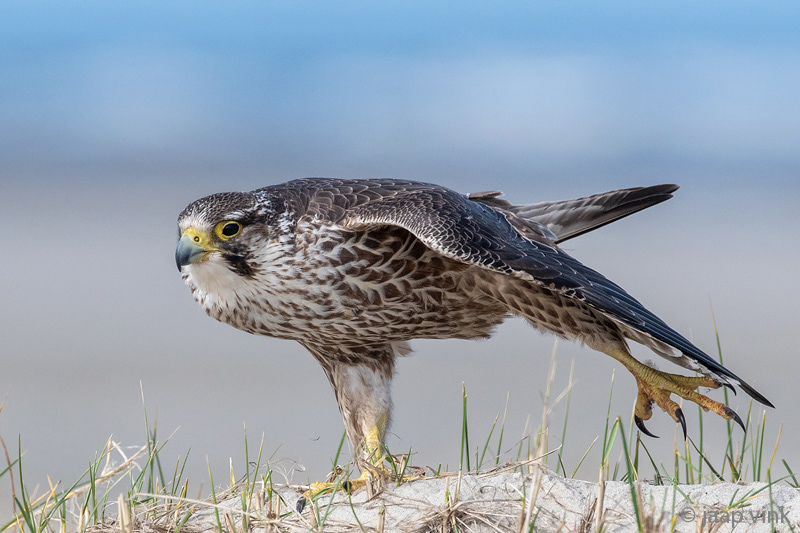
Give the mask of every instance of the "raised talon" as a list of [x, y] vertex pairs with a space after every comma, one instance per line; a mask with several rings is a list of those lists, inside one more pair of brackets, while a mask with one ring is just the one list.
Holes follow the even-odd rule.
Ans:
[[695, 403], [705, 410], [711, 411], [728, 420], [732, 420], [744, 428], [742, 421], [732, 409], [697, 392], [700, 387], [719, 388], [723, 386], [730, 387], [726, 382], [703, 376], [686, 376], [662, 372], [640, 362], [625, 351], [609, 351], [610, 355], [622, 363], [635, 377], [638, 388], [638, 394], [634, 412], [636, 425], [645, 435], [654, 436], [643, 426], [643, 421], [651, 419], [653, 402], [671, 416], [675, 421], [680, 423], [686, 439], [688, 435], [685, 416], [677, 403], [671, 399], [671, 394]]
[[644, 422], [638, 415], [634, 415], [634, 421], [636, 425], [640, 432], [650, 437], [655, 438], [659, 438], [658, 436], [652, 433], [645, 427]]
[[681, 408], [677, 408], [674, 414], [680, 423], [681, 424], [684, 436], [684, 440], [688, 439], [686, 422]]
[[729, 413], [731, 419], [735, 421], [742, 429], [746, 434], [746, 430], [747, 431], [745, 426], [743, 422], [739, 416], [736, 412], [729, 408], [728, 411], [728, 415]]

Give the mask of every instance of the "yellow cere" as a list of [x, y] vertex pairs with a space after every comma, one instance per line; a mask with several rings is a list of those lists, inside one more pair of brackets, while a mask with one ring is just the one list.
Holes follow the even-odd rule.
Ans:
[[193, 243], [207, 251], [215, 251], [219, 250], [211, 244], [210, 239], [207, 233], [198, 230], [192, 226], [188, 228], [182, 233], [182, 237], [189, 237]]

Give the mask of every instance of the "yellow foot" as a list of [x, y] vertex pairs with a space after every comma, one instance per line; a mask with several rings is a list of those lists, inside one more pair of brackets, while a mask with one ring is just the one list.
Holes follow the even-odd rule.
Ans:
[[[351, 494], [360, 489], [372, 484], [373, 490], [391, 480], [396, 480], [398, 477], [389, 469], [382, 465], [377, 466], [369, 466], [358, 478], [351, 480], [339, 481], [329, 481], [312, 483], [309, 488], [298, 501], [296, 505], [297, 512], [302, 512], [307, 503], [324, 494], [328, 494], [339, 490]], [[419, 475], [407, 474], [402, 475], [402, 482], [410, 481], [424, 477], [424, 473]], [[414, 471], [421, 471], [423, 470], [413, 466]]]
[[309, 488], [298, 501], [296, 507], [298, 512], [302, 512], [308, 502], [324, 494], [328, 494], [340, 490], [350, 494], [364, 487], [374, 479], [383, 480], [389, 477], [389, 471], [383, 467], [373, 467], [374, 472], [365, 471], [357, 478], [352, 480], [338, 481], [315, 482], [310, 484]]
[[706, 411], [711, 411], [728, 420], [733, 420], [744, 429], [744, 425], [740, 418], [732, 409], [697, 392], [699, 387], [719, 388], [722, 384], [708, 377], [690, 377], [658, 371], [636, 360], [629, 354], [622, 352], [615, 352], [612, 356], [621, 361], [635, 377], [638, 388], [638, 394], [634, 414], [634, 421], [641, 432], [652, 437], [657, 437], [649, 432], [642, 421], [651, 419], [653, 402], [681, 425], [685, 439], [687, 435], [685, 418], [679, 405], [670, 398], [672, 394], [693, 402], [698, 405]]
[[[385, 425], [385, 421], [369, 428], [366, 432], [360, 445], [363, 459], [359, 461], [362, 471], [360, 478], [338, 482], [334, 480], [343, 473], [338, 469], [327, 482], [312, 483], [309, 488], [297, 502], [296, 506], [297, 512], [302, 512], [308, 502], [316, 498], [320, 495], [341, 490], [348, 493], [352, 493], [361, 488], [370, 485], [377, 488], [373, 483], [380, 487], [388, 480], [397, 478], [393, 472], [383, 464], [387, 459], [394, 465], [403, 465], [401, 471], [405, 472], [405, 462], [398, 461], [398, 457], [405, 457], [404, 461], [409, 459], [404, 456], [389, 456], [383, 454], [384, 450], [382, 442]], [[415, 476], [402, 474], [403, 481], [413, 480]]]

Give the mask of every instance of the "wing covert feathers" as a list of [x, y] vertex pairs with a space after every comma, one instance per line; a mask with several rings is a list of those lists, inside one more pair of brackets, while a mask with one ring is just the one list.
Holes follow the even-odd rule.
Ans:
[[[761, 403], [772, 406], [770, 402], [740, 378], [703, 352], [648, 310], [619, 286], [562, 251], [551, 241], [529, 239], [501, 210], [438, 185], [415, 186], [384, 190], [380, 198], [361, 203], [351, 203], [337, 222], [350, 229], [361, 229], [376, 225], [392, 225], [402, 227], [413, 234], [430, 248], [448, 257], [510, 275], [528, 277], [535, 282], [570, 297], [581, 300], [616, 320], [678, 350], [723, 381], [732, 380], [740, 385], [746, 393]], [[585, 206], [591, 212], [601, 203], [600, 196], [612, 197], [615, 206], [597, 216], [587, 216], [588, 223], [572, 225], [573, 229], [560, 237], [561, 240], [601, 226], [667, 199], [676, 188], [673, 184], [648, 188], [612, 192], [576, 200], [574, 205]], [[520, 207], [519, 212], [527, 216], [553, 215], [553, 220], [563, 220], [563, 213], [571, 208], [569, 201]]]

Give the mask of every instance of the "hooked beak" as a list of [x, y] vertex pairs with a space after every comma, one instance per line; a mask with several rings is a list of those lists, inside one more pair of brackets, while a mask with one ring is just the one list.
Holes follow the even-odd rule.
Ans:
[[176, 262], [178, 270], [181, 271], [184, 266], [201, 262], [206, 259], [211, 252], [220, 250], [210, 245], [208, 236], [192, 227], [185, 230], [178, 242], [175, 255]]

